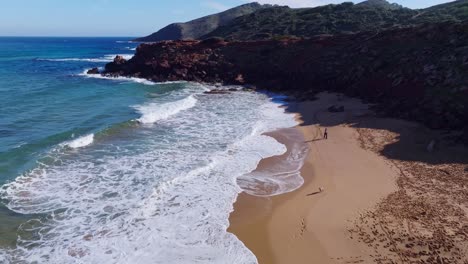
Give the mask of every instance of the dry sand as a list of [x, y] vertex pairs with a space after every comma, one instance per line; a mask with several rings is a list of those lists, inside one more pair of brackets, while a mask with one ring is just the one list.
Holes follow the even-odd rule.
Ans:
[[[467, 164], [468, 152], [463, 148], [438, 144], [444, 151], [438, 150], [439, 154], [425, 154], [427, 142], [441, 135], [423, 130], [417, 125], [403, 121], [377, 118], [360, 101], [333, 94], [322, 93], [318, 100], [296, 104], [290, 111], [299, 113], [302, 125], [298, 127], [304, 134], [304, 143], [309, 145], [310, 151], [301, 173], [305, 180], [304, 186], [294, 192], [272, 197], [255, 197], [244, 193], [239, 196], [230, 219], [231, 224], [229, 231], [238, 236], [257, 257], [260, 264], [343, 263], [421, 263], [463, 263], [467, 263], [468, 241], [468, 227]], [[331, 113], [326, 109], [332, 105], [344, 105], [345, 113]], [[446, 180], [428, 176], [435, 169], [442, 170]], [[288, 146], [287, 138], [281, 135], [282, 131], [277, 131], [271, 135]], [[444, 187], [456, 191], [447, 191], [441, 196], [436, 184], [442, 182]], [[259, 167], [269, 166], [274, 159], [261, 160]], [[322, 140], [323, 129], [328, 128], [329, 140]], [[321, 186], [325, 191], [317, 193]], [[441, 205], [449, 210], [445, 212]]]

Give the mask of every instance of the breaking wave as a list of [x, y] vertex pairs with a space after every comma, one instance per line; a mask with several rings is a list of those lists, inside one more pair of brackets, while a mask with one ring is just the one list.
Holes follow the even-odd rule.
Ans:
[[88, 134], [90, 135], [83, 136], [68, 142], [63, 143], [64, 146], [75, 149], [84, 147], [89, 145], [93, 143], [94, 139], [94, 134]]
[[149, 124], [154, 123], [160, 120], [166, 119], [171, 116], [175, 115], [180, 112], [191, 108], [195, 106], [198, 100], [192, 95], [188, 96], [188, 97], [178, 101], [160, 104], [154, 103], [150, 103], [145, 105], [137, 106], [134, 108], [142, 114], [142, 115], [137, 121], [143, 124]]
[[[62, 144], [71, 148], [83, 148], [78, 151], [56, 151], [31, 171], [26, 172], [0, 189], [0, 198], [10, 210], [20, 214], [33, 215], [33, 219], [29, 220], [20, 227], [17, 245], [15, 249], [1, 249], [0, 260], [7, 263], [153, 263], [157, 264], [170, 263], [255, 264], [258, 260], [239, 239], [227, 231], [229, 224], [228, 218], [237, 196], [242, 190], [237, 183], [238, 178], [251, 172], [257, 167], [261, 159], [289, 153], [287, 147], [263, 133], [283, 128], [295, 126], [294, 116], [287, 114], [266, 96], [261, 94], [240, 92], [223, 96], [201, 95], [206, 88], [200, 85], [188, 83], [181, 86], [162, 97], [134, 107], [141, 115], [138, 121], [146, 124], [164, 120], [161, 124], [150, 126], [123, 126], [114, 132], [99, 134], [100, 140], [94, 141], [94, 135], [90, 134]], [[302, 183], [297, 177], [290, 177], [286, 183], [297, 182], [279, 189], [285, 192]]]
[[88, 78], [103, 79], [116, 81], [120, 81], [133, 82], [142, 84], [147, 85], [155, 85], [159, 83], [153, 82], [151, 81], [143, 78], [129, 77], [120, 76], [118, 77], [104, 76], [100, 74], [88, 74], [86, 73], [88, 69], [86, 69], [81, 73], [77, 75]]
[[[118, 54], [112, 54], [110, 55], [106, 55], [102, 57], [96, 58], [39, 58], [35, 60], [43, 61], [62, 62], [111, 62]], [[134, 55], [132, 54], [122, 54], [124, 55], [119, 55], [125, 58], [127, 60], [131, 59]]]

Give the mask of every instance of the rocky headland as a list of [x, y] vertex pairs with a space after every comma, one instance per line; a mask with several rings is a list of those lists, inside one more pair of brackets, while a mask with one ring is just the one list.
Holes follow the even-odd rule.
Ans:
[[311, 99], [317, 92], [324, 91], [341, 92], [375, 104], [375, 109], [384, 115], [422, 122], [431, 128], [452, 130], [454, 131], [465, 130], [464, 136], [458, 137], [468, 143], [468, 61], [468, 22], [446, 22], [441, 23], [391, 29], [379, 32], [363, 32], [355, 34], [319, 35], [308, 39], [288, 38], [274, 40], [242, 41], [227, 42], [220, 38], [212, 38], [200, 41], [166, 41], [150, 44], [141, 44], [137, 49], [135, 56], [128, 61], [121, 57], [116, 57], [114, 61], [106, 65], [105, 70], [102, 74], [110, 76], [127, 76], [143, 78], [158, 82], [181, 80], [214, 83], [254, 85], [258, 88], [283, 92], [300, 99]]

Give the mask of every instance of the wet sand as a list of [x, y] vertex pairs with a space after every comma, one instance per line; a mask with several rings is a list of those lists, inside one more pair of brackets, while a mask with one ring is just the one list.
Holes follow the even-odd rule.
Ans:
[[[231, 224], [229, 231], [237, 235], [256, 256], [261, 264], [288, 263], [404, 263], [423, 259], [429, 263], [438, 263], [437, 256], [446, 243], [447, 253], [442, 257], [453, 261], [444, 263], [461, 263], [465, 260], [468, 247], [462, 236], [467, 234], [468, 220], [461, 210], [466, 207], [453, 205], [454, 214], [446, 215], [447, 219], [456, 216], [459, 225], [451, 224], [452, 230], [441, 239], [428, 241], [436, 235], [434, 228], [446, 228], [444, 217], [433, 217], [440, 225], [431, 222], [425, 223], [416, 214], [428, 215], [416, 207], [424, 205], [410, 203], [419, 195], [415, 190], [420, 186], [403, 181], [401, 177], [409, 177], [403, 171], [421, 161], [406, 161], [409, 150], [417, 158], [424, 157], [417, 149], [405, 150], [391, 150], [396, 143], [395, 138], [402, 140], [405, 132], [422, 133], [417, 125], [405, 121], [377, 119], [366, 105], [357, 100], [333, 94], [321, 94], [318, 100], [295, 104], [290, 111], [298, 113], [303, 124], [296, 128], [302, 132], [304, 143], [308, 145], [310, 150], [301, 172], [305, 182], [303, 186], [294, 192], [271, 197], [257, 197], [244, 193], [239, 196], [230, 219]], [[449, 149], [453, 159], [459, 158], [455, 164], [451, 163], [450, 168], [455, 168], [461, 179], [452, 188], [459, 190], [457, 203], [468, 205], [468, 201], [463, 183], [464, 169], [466, 148]], [[293, 145], [278, 131], [270, 134], [286, 146]], [[339, 113], [332, 113], [327, 110], [330, 105], [343, 105], [346, 111]], [[274, 164], [276, 158], [262, 160], [258, 169]], [[328, 128], [329, 140], [322, 140], [323, 129]], [[412, 221], [410, 231], [402, 222]], [[443, 161], [435, 166], [447, 166], [450, 161]], [[426, 148], [420, 144], [414, 147], [424, 152]], [[440, 198], [433, 196], [432, 203], [440, 203]], [[402, 219], [400, 212], [408, 213]], [[394, 137], [388, 137], [389, 133], [395, 133]], [[324, 192], [318, 192], [320, 187], [324, 188]], [[431, 138], [432, 134], [423, 134]], [[410, 147], [409, 143], [401, 147]], [[391, 156], [399, 153], [403, 156]], [[435, 207], [427, 204], [427, 208]]]

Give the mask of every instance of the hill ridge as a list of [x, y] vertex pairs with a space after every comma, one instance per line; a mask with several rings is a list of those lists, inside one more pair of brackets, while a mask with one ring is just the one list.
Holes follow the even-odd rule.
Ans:
[[173, 23], [145, 37], [135, 39], [134, 41], [145, 42], [152, 42], [166, 40], [173, 40], [196, 39], [214, 30], [220, 26], [224, 25], [231, 21], [231, 20], [244, 15], [249, 14], [259, 9], [270, 7], [270, 5], [262, 5], [256, 2], [252, 2], [238, 6], [216, 14], [209, 15], [186, 22], [180, 23]]

